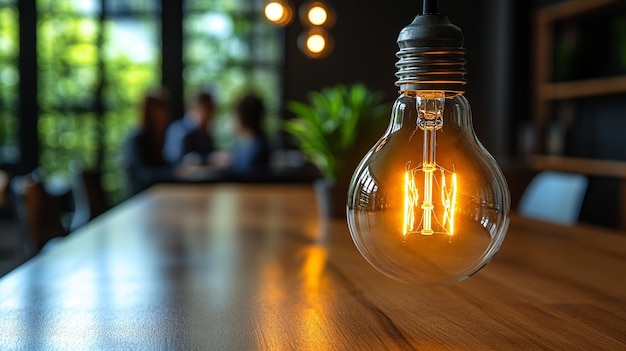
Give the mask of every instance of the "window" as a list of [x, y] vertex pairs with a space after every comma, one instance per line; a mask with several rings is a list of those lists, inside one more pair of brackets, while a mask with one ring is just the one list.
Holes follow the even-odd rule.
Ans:
[[160, 8], [157, 1], [150, 0], [138, 1], [106, 1], [109, 16], [105, 23], [105, 36], [103, 46], [103, 68], [105, 80], [103, 92], [103, 101], [105, 108], [101, 137], [104, 149], [103, 167], [103, 187], [112, 194], [122, 189], [121, 179], [125, 179], [121, 166], [121, 149], [129, 131], [135, 127], [139, 118], [139, 104], [147, 90], [159, 85], [161, 79], [160, 72], [161, 55], [160, 44]]
[[184, 76], [186, 96], [199, 89], [210, 87], [216, 98], [218, 107], [215, 137], [218, 146], [223, 148], [228, 147], [232, 130], [232, 117], [234, 105], [243, 94], [250, 92], [258, 94], [265, 101], [267, 112], [267, 130], [271, 136], [275, 136], [278, 130], [278, 119], [281, 96], [282, 41], [277, 28], [266, 22], [262, 16], [262, 1], [228, 0], [207, 1], [193, 0], [186, 0], [184, 12]]
[[[43, 176], [58, 176], [69, 179], [69, 165], [76, 160], [84, 169], [100, 169], [103, 174], [103, 185], [114, 203], [123, 200], [125, 179], [121, 165], [121, 150], [128, 133], [138, 124], [140, 103], [145, 93], [166, 79], [172, 86], [184, 81], [185, 96], [209, 84], [213, 88], [219, 108], [216, 136], [218, 146], [226, 148], [231, 137], [232, 110], [239, 97], [248, 92], [255, 92], [263, 98], [267, 106], [268, 132], [276, 134], [281, 96], [282, 42], [281, 31], [263, 20], [261, 0], [190, 0], [174, 2], [169, 0], [45, 0], [22, 2], [15, 0], [0, 0], [0, 165], [21, 162], [19, 172], [32, 170], [37, 161]], [[169, 32], [161, 39], [162, 23], [182, 29], [183, 53], [162, 53], [162, 45], [181, 44], [180, 31]], [[183, 11], [183, 19], [161, 11], [162, 4]], [[184, 67], [182, 72], [169, 72], [162, 77], [163, 67]], [[20, 116], [19, 106], [34, 107], [29, 116]], [[28, 58], [28, 68], [20, 72], [19, 63]], [[20, 56], [19, 48], [26, 43], [28, 56]], [[28, 93], [20, 96], [20, 88]], [[20, 27], [25, 31], [20, 39]], [[34, 55], [38, 64], [34, 70]]]
[[19, 42], [18, 31], [19, 33], [18, 12], [16, 6], [16, 0], [0, 0], [0, 164], [12, 164], [18, 161], [20, 156], [18, 138], [19, 138], [18, 121], [19, 72], [18, 68]]
[[39, 70], [39, 95], [40, 115], [38, 123], [40, 143], [40, 163], [44, 174], [67, 174], [69, 162], [78, 161], [85, 169], [100, 167], [103, 173], [103, 187], [118, 200], [123, 194], [123, 185], [120, 179], [124, 179], [120, 164], [121, 148], [128, 131], [135, 125], [138, 118], [138, 107], [144, 92], [160, 80], [158, 39], [159, 27], [157, 8], [152, 1], [104, 1], [105, 9], [100, 8], [99, 0], [39, 0], [38, 5], [39, 20], [37, 49]]

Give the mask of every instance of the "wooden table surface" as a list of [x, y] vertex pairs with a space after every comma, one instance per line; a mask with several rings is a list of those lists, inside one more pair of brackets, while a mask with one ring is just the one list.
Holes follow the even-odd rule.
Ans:
[[513, 217], [508, 236], [493, 262], [471, 279], [455, 285], [436, 288], [415, 288], [392, 281], [370, 267], [354, 248], [344, 221], [320, 221], [312, 188], [302, 186], [180, 185], [158, 186], [110, 211], [0, 280], [0, 350], [69, 349], [92, 349], [311, 350], [385, 349], [454, 350], [626, 350], [626, 238], [624, 234], [583, 227], [565, 228]]

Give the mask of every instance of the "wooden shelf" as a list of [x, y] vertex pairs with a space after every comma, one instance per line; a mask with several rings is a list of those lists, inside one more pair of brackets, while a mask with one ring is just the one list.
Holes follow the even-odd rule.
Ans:
[[[581, 30], [577, 25], [577, 20], [606, 13], [610, 13], [615, 10], [624, 11], [624, 0], [570, 0], [540, 9], [535, 13], [534, 26], [534, 117], [538, 145], [537, 149], [540, 153], [546, 151], [546, 138], [550, 121], [557, 119], [575, 118], [575, 114], [567, 108], [561, 109], [555, 117], [551, 101], [560, 100], [570, 100], [588, 97], [606, 96], [612, 94], [626, 93], [626, 75], [618, 74], [610, 77], [560, 82], [553, 82], [555, 27], [559, 21], [568, 23], [572, 30]], [[626, 161], [617, 161], [541, 155], [535, 155], [530, 158], [530, 166], [537, 171], [551, 170], [577, 173], [589, 176], [606, 177], [618, 179], [619, 184], [616, 196], [618, 203], [616, 218], [620, 228], [626, 230]]]
[[601, 78], [553, 83], [544, 83], [539, 86], [537, 95], [538, 99], [545, 101], [578, 98], [603, 95], [619, 93], [626, 93], [626, 75], [614, 77]]
[[621, 0], [597, 0], [593, 1], [585, 0], [574, 0], [557, 4], [538, 11], [537, 16], [538, 23], [548, 23], [567, 18], [579, 16], [582, 14], [588, 14], [593, 11], [604, 8], [608, 5], [614, 4], [618, 4]]
[[578, 173], [593, 176], [609, 177], [622, 179], [626, 179], [626, 162], [622, 161], [603, 160], [567, 157], [539, 155], [533, 155], [530, 160], [531, 168], [538, 170], [551, 170]]
[[571, 100], [589, 97], [605, 96], [613, 94], [626, 93], [626, 74], [619, 74], [609, 77], [597, 78], [559, 82], [553, 82], [553, 76], [554, 32], [557, 21], [564, 21], [573, 20], [610, 12], [617, 10], [623, 11], [626, 4], [623, 0], [569, 0], [537, 10], [534, 20], [534, 114], [536, 132], [538, 143], [537, 148], [540, 153], [546, 151], [546, 131], [550, 122], [556, 118], [551, 102], [558, 100]]

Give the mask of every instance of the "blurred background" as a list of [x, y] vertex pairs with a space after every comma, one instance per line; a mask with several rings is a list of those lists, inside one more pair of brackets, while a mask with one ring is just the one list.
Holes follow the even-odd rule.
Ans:
[[[335, 12], [335, 24], [327, 30], [335, 44], [322, 58], [307, 57], [298, 41], [307, 28], [298, 18], [281, 28], [264, 17], [264, 0], [0, 0], [0, 275], [29, 256], [14, 252], [25, 224], [20, 222], [20, 195], [14, 178], [35, 173], [49, 196], [74, 205], [60, 206], [62, 232], [67, 232], [77, 211], [77, 181], [86, 187], [95, 179], [100, 207], [92, 201], [89, 219], [129, 197], [120, 152], [129, 132], [139, 124], [141, 100], [147, 91], [164, 85], [168, 90], [172, 118], [183, 116], [187, 99], [198, 89], [211, 88], [217, 107], [212, 132], [217, 148], [227, 149], [232, 141], [233, 109], [241, 95], [252, 92], [264, 99], [266, 118], [265, 128], [271, 145], [271, 168], [292, 168], [275, 181], [310, 182], [319, 176], [298, 152], [298, 144], [282, 128], [283, 121], [294, 118], [287, 106], [289, 101], [307, 101], [310, 92], [341, 84], [362, 83], [393, 103], [398, 90], [394, 83], [398, 32], [421, 10], [420, 0], [368, 1], [357, 0], [325, 1]], [[439, 9], [464, 31], [468, 76], [466, 95], [473, 108], [475, 133], [504, 169], [516, 205], [532, 178], [540, 171], [553, 170], [582, 173], [590, 179], [579, 220], [605, 226], [623, 228], [621, 200], [626, 197], [622, 162], [626, 161], [626, 117], [626, 81], [622, 78], [626, 73], [626, 7], [623, 1], [591, 0], [530, 0], [439, 0]], [[290, 2], [296, 12], [306, 1], [294, 0]]]

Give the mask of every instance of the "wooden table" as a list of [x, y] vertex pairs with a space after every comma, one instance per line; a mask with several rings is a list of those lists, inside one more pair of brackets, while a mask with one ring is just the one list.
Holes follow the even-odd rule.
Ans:
[[456, 285], [438, 288], [414, 288], [389, 280], [369, 266], [354, 248], [344, 221], [320, 221], [312, 189], [302, 186], [181, 185], [158, 186], [110, 211], [0, 280], [0, 350], [9, 349], [209, 349], [220, 350], [285, 349], [324, 350], [329, 349], [510, 350], [626, 350], [626, 235], [581, 227], [569, 229], [514, 217], [507, 239], [493, 263], [471, 279]]

